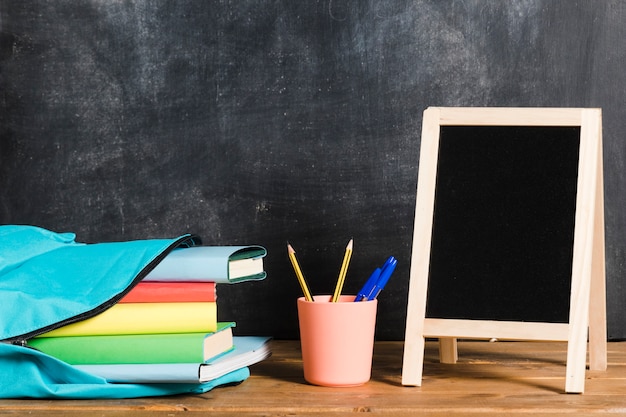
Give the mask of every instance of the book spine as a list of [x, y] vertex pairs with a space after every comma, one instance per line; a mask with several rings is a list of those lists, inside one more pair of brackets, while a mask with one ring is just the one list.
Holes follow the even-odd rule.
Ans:
[[44, 337], [34, 338], [27, 342], [29, 346], [70, 364], [139, 364], [162, 363], [201, 363], [210, 358], [205, 358], [204, 345], [207, 338], [220, 336], [220, 342], [216, 345], [215, 356], [222, 354], [232, 348], [232, 337], [228, 328], [235, 326], [233, 322], [218, 323], [218, 333], [192, 333], [170, 334], [124, 335], [74, 336]]
[[[70, 364], [161, 363], [203, 362], [202, 347], [203, 332], [197, 334], [153, 335], [99, 336], [50, 337], [31, 340], [28, 345]], [[188, 348], [193, 345], [193, 349]]]
[[81, 336], [125, 334], [141, 334], [215, 332], [217, 328], [217, 302], [173, 302], [171, 303], [124, 303], [118, 304], [91, 318], [61, 327], [44, 334], [38, 337]]
[[123, 383], [180, 383], [199, 384], [199, 372], [200, 364], [196, 363], [180, 363], [172, 364], [165, 363], [163, 364], [95, 364], [75, 365], [75, 367], [83, 371], [100, 377], [106, 379], [110, 382]]
[[171, 302], [216, 302], [217, 298], [216, 287], [216, 283], [212, 282], [140, 282], [123, 298], [118, 303], [148, 303]]

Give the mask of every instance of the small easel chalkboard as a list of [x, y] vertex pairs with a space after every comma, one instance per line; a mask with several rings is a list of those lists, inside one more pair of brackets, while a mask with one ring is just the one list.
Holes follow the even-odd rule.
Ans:
[[403, 385], [421, 386], [425, 338], [440, 339], [440, 360], [451, 364], [457, 361], [457, 338], [478, 339], [568, 341], [565, 392], [582, 393], [584, 388], [587, 342], [589, 336], [589, 368], [602, 371], [607, 367], [604, 244], [604, 221], [601, 111], [597, 109], [547, 108], [428, 108], [424, 113], [422, 132], [402, 378]]

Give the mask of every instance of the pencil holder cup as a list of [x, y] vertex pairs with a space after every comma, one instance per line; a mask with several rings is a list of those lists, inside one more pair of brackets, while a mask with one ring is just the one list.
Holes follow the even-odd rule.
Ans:
[[377, 300], [354, 302], [355, 295], [342, 295], [337, 302], [331, 302], [331, 295], [316, 295], [313, 301], [308, 301], [302, 296], [297, 302], [304, 375], [306, 381], [315, 385], [334, 387], [344, 387], [361, 385], [370, 380], [377, 308]]

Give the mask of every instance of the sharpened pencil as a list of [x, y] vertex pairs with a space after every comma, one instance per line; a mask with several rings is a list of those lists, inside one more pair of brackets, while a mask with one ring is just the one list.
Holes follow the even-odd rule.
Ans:
[[308, 301], [314, 301], [310, 293], [304, 277], [298, 263], [295, 255], [295, 251], [292, 246], [288, 243], [288, 253], [297, 278], [304, 294], [305, 299]]
[[347, 272], [348, 267], [352, 253], [353, 245], [353, 238], [348, 243], [340, 271], [339, 276], [335, 290], [331, 302], [337, 302], [341, 294]]

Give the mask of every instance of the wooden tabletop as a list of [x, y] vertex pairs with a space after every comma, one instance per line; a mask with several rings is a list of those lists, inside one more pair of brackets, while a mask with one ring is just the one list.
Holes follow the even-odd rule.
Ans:
[[116, 400], [0, 400], [0, 414], [29, 414], [39, 416], [64, 415], [99, 416], [171, 416], [178, 415], [249, 416], [334, 415], [361, 412], [399, 416], [475, 416], [479, 415], [586, 416], [594, 414], [626, 415], [626, 342], [609, 343], [609, 368], [605, 372], [586, 371], [585, 394], [564, 394], [566, 343], [500, 342], [459, 342], [459, 363], [452, 365], [438, 363], [437, 343], [429, 341], [426, 346], [423, 385], [419, 387], [405, 387], [401, 385], [403, 342], [377, 342], [373, 361], [372, 380], [363, 386], [348, 388], [330, 388], [308, 385], [303, 378], [299, 341], [273, 341], [273, 357], [251, 367], [251, 377], [238, 386], [221, 387], [202, 395]]

